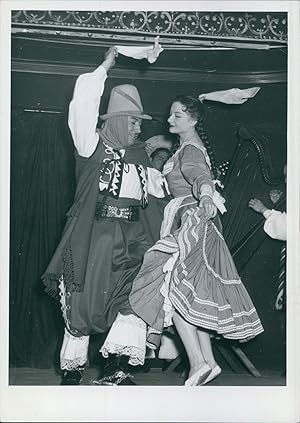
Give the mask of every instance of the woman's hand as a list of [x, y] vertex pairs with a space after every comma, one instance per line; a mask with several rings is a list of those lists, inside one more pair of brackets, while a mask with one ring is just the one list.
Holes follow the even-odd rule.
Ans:
[[203, 207], [205, 211], [205, 217], [207, 220], [212, 218], [216, 216], [217, 212], [217, 209], [212, 199], [209, 195], [202, 195], [199, 202], [199, 207]]
[[102, 65], [106, 70], [107, 73], [109, 69], [114, 66], [115, 62], [115, 58], [118, 56], [118, 52], [117, 47], [113, 46], [114, 47], [109, 48], [105, 54], [105, 58], [102, 64]]
[[263, 203], [260, 200], [256, 199], [251, 199], [247, 205], [255, 211], [259, 213], [263, 214], [267, 209]]

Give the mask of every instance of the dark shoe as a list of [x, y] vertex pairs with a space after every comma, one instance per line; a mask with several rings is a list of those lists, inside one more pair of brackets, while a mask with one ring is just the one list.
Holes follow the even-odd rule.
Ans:
[[130, 386], [134, 386], [138, 385], [134, 382], [134, 376], [129, 373], [127, 374], [126, 375], [125, 379], [121, 380], [118, 384], [119, 385]]
[[135, 385], [137, 384], [132, 380], [133, 376], [129, 372], [129, 367], [128, 363], [129, 357], [125, 356], [118, 356], [115, 354], [109, 354], [104, 370], [104, 377], [100, 379], [92, 382], [93, 384], [100, 385]]
[[109, 354], [107, 359], [105, 360], [105, 364], [103, 374], [104, 377], [113, 375], [115, 372], [119, 370], [121, 357], [116, 354]]
[[84, 369], [82, 368], [78, 368], [70, 371], [65, 370], [63, 373], [61, 384], [62, 385], [79, 385], [82, 380], [83, 373]]
[[136, 385], [136, 384], [133, 380], [132, 381], [133, 377], [130, 373], [125, 373], [121, 370], [117, 370], [114, 374], [107, 376], [105, 376], [99, 380], [93, 381], [93, 384], [97, 385], [112, 386], [126, 385], [127, 386], [132, 385]]

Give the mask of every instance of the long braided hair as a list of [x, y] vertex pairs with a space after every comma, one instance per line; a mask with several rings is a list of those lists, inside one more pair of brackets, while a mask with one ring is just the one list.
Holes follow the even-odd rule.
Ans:
[[208, 139], [204, 126], [203, 107], [199, 100], [191, 96], [182, 95], [178, 95], [173, 102], [177, 102], [181, 103], [184, 107], [184, 111], [186, 111], [193, 119], [197, 121], [196, 126], [195, 124], [195, 129], [199, 136], [205, 147], [211, 162], [211, 168], [212, 174], [214, 179], [217, 180], [219, 175], [215, 162], [215, 158], [214, 153]]

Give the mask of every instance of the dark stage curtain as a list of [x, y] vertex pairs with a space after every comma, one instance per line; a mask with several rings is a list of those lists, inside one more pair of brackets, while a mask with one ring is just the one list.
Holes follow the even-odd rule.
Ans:
[[11, 183], [10, 266], [10, 365], [43, 368], [51, 367], [58, 362], [60, 344], [63, 333], [63, 325], [59, 303], [45, 294], [41, 276], [46, 268], [59, 241], [65, 221], [65, 214], [68, 208], [72, 204], [75, 186], [73, 146], [67, 123], [65, 114], [36, 113], [12, 111], [11, 151]]

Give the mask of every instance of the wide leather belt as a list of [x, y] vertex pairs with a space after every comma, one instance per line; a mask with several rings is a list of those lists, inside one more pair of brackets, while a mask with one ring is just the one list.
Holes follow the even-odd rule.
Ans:
[[95, 216], [97, 220], [101, 218], [118, 218], [125, 219], [131, 221], [138, 221], [139, 219], [139, 206], [119, 207], [106, 204], [102, 206], [101, 207], [101, 203], [97, 203]]

